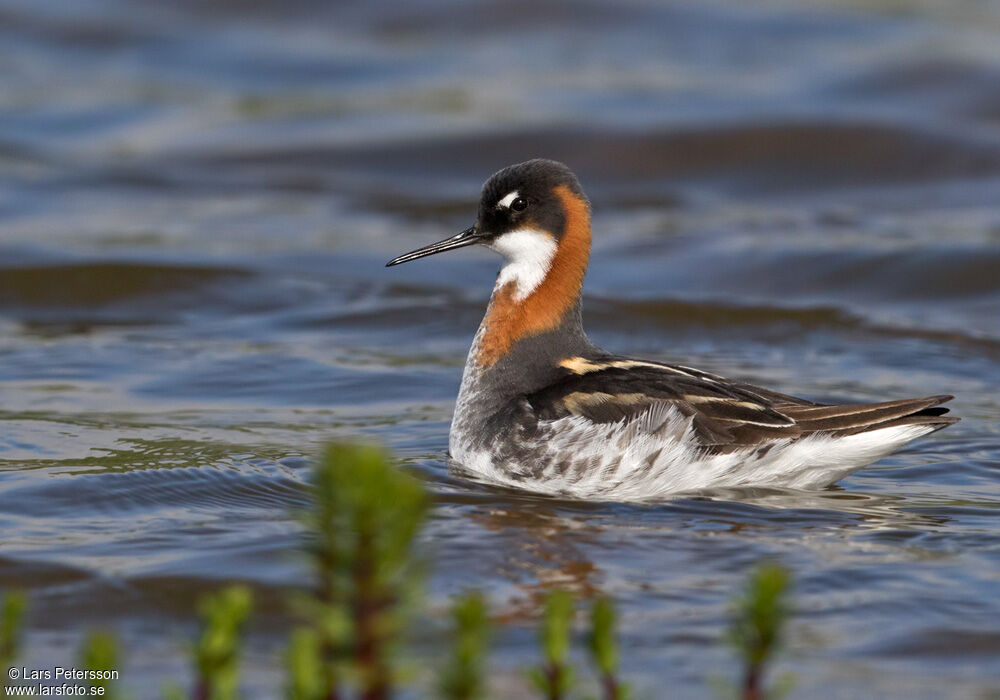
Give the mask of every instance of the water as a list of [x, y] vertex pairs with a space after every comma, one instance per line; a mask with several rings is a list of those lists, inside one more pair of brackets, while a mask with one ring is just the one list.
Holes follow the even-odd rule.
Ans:
[[[511, 626], [495, 642], [499, 696], [518, 697], [519, 667], [535, 659], [531, 622], [541, 593], [554, 585], [614, 595], [622, 605], [625, 674], [652, 697], [712, 698], [712, 678], [733, 677], [732, 657], [720, 641], [728, 600], [750, 567], [768, 556], [795, 571], [797, 613], [779, 670], [798, 676], [794, 697], [987, 697], [1000, 693], [1000, 17], [996, 4], [969, 2], [656, 3], [458, 2], [239, 3], [7, 0], [0, 10], [0, 586], [28, 589], [33, 609], [24, 666], [68, 664], [84, 631], [95, 626], [116, 630], [129, 650], [122, 678], [136, 697], [153, 697], [165, 679], [183, 679], [196, 596], [226, 579], [251, 583], [260, 603], [248, 649], [249, 697], [273, 697], [281, 686], [282, 588], [302, 580], [291, 508], [302, 503], [307, 460], [329, 438], [365, 436], [385, 442], [428, 482], [439, 503], [421, 544], [434, 560], [428, 592], [435, 621], [452, 593], [483, 588]], [[594, 341], [621, 353], [688, 364], [820, 400], [867, 400], [953, 392], [961, 422], [819, 493], [754, 490], [699, 494], [654, 506], [565, 502], [471, 484], [446, 471], [447, 430], [465, 355], [498, 264], [487, 252], [466, 251], [386, 270], [386, 259], [469, 225], [481, 182], [500, 166], [534, 155], [563, 159], [577, 170], [595, 205], [595, 255], [586, 285], [585, 318]], [[426, 655], [437, 657], [440, 625], [431, 624]]]

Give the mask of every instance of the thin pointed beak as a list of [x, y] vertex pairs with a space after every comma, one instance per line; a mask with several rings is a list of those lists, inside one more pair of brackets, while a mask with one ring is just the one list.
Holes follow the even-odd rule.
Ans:
[[397, 257], [387, 263], [386, 267], [392, 266], [435, 254], [471, 245], [477, 243], [483, 238], [474, 225], [452, 237], [443, 240], [423, 247]]

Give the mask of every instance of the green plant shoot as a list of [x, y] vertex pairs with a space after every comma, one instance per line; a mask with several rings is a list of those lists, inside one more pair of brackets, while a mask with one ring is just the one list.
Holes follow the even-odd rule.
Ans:
[[567, 591], [554, 591], [547, 596], [540, 634], [540, 639], [545, 660], [543, 666], [532, 674], [532, 680], [547, 700], [563, 700], [570, 687], [572, 679], [572, 670], [568, 664], [568, 657], [570, 646], [570, 630], [573, 614], [573, 598]]
[[627, 687], [618, 680], [618, 649], [616, 637], [617, 616], [613, 602], [608, 597], [601, 597], [594, 601], [591, 612], [591, 631], [587, 641], [592, 659], [599, 676], [603, 700], [624, 700], [627, 696]]
[[489, 622], [486, 603], [481, 593], [470, 592], [455, 600], [452, 607], [452, 616], [454, 628], [454, 636], [451, 659], [442, 674], [439, 691], [444, 700], [477, 700], [486, 696], [486, 683], [484, 677], [484, 668], [489, 632]]
[[324, 682], [323, 697], [339, 698], [345, 667], [364, 700], [382, 700], [389, 697], [395, 679], [395, 645], [404, 627], [408, 602], [419, 588], [420, 569], [412, 547], [430, 505], [423, 484], [398, 469], [383, 450], [368, 445], [336, 444], [329, 447], [314, 472], [312, 491], [314, 506], [304, 515], [309, 549], [317, 582], [316, 596], [307, 607], [320, 640], [320, 654]]
[[789, 573], [782, 567], [774, 564], [766, 564], [759, 567], [751, 574], [744, 593], [734, 600], [728, 639], [740, 655], [743, 664], [742, 697], [746, 700], [760, 700], [766, 696], [764, 677], [769, 663], [782, 642], [784, 626], [789, 614], [787, 600], [790, 583]]
[[[119, 669], [119, 658], [118, 645], [114, 636], [108, 632], [94, 632], [87, 637], [81, 651], [81, 666], [88, 670], [103, 672]], [[98, 679], [88, 680], [88, 686], [93, 689], [102, 689], [98, 694], [103, 698], [114, 700], [119, 697], [116, 691], [116, 685], [113, 680], [100, 678]]]
[[194, 653], [198, 674], [193, 697], [197, 700], [236, 700], [239, 682], [239, 657], [241, 649], [243, 628], [251, 610], [251, 592], [244, 586], [232, 586], [202, 599], [199, 606], [203, 622], [203, 629], [194, 649]]
[[0, 688], [5, 687], [8, 679], [8, 670], [16, 658], [20, 648], [22, 622], [27, 605], [26, 596], [19, 592], [9, 592], [0, 603], [0, 670], [3, 674], [0, 684]]

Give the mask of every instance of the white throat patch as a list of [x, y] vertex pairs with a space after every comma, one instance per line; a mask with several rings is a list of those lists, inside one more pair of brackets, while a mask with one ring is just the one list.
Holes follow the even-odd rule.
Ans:
[[497, 279], [496, 289], [512, 282], [516, 284], [515, 298], [519, 301], [529, 296], [541, 283], [549, 272], [557, 247], [555, 239], [547, 233], [532, 229], [520, 229], [504, 234], [493, 240], [489, 247], [504, 256], [506, 263], [502, 268]]

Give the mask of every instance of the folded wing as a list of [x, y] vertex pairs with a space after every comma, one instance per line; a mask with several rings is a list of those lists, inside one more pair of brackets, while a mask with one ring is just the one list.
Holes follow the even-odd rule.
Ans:
[[918, 424], [941, 428], [958, 420], [942, 416], [948, 410], [938, 405], [952, 398], [944, 395], [871, 404], [822, 405], [737, 382], [686, 367], [616, 358], [589, 359], [570, 358], [562, 363], [564, 374], [549, 386], [526, 397], [535, 414], [543, 421], [575, 416], [597, 423], [629, 422], [669, 413], [657, 409], [672, 405], [683, 415], [690, 418], [698, 441], [709, 451], [727, 451], [761, 445], [819, 432], [846, 435], [900, 425]]

